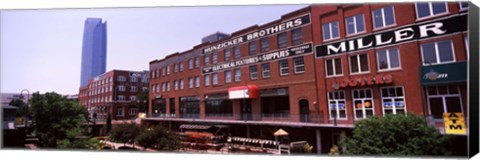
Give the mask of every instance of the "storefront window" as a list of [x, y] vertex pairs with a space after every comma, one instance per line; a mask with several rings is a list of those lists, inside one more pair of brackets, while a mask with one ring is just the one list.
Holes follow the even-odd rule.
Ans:
[[454, 85], [449, 85], [451, 86], [433, 86], [427, 87], [427, 94], [430, 113], [433, 117], [439, 119], [443, 118], [443, 113], [446, 112], [463, 112], [463, 107], [461, 99], [460, 91], [459, 87]]
[[346, 103], [344, 91], [338, 91], [334, 92], [330, 92], [328, 93], [329, 107], [329, 115], [330, 119], [335, 119], [333, 118], [341, 119], [345, 119], [347, 118], [346, 111]]
[[153, 103], [153, 117], [163, 117], [166, 113], [166, 99], [162, 98], [160, 99], [155, 99]]
[[191, 96], [193, 97], [180, 97], [180, 117], [183, 118], [198, 118], [199, 116], [199, 97], [195, 96]]
[[359, 89], [357, 90], [353, 90], [353, 105], [355, 112], [355, 119], [360, 119], [367, 118], [374, 115], [374, 107], [372, 93], [371, 89]]
[[175, 111], [175, 98], [170, 98], [169, 102], [170, 106], [169, 105], [170, 113], [170, 117], [175, 117], [176, 116]]
[[211, 99], [211, 97], [209, 97], [209, 99], [205, 101], [205, 116], [208, 117], [232, 117], [233, 115], [233, 106], [231, 100], [227, 99], [227, 95], [228, 96], [227, 94], [224, 99]]
[[403, 92], [403, 87], [389, 87], [385, 88], [381, 88], [382, 100], [382, 106], [383, 108], [384, 116], [388, 114], [406, 114], [406, 110], [405, 99]]
[[377, 51], [377, 58], [378, 62], [379, 70], [389, 70], [396, 69], [400, 68], [400, 59], [398, 51], [398, 48], [394, 48], [390, 49], [382, 50]]

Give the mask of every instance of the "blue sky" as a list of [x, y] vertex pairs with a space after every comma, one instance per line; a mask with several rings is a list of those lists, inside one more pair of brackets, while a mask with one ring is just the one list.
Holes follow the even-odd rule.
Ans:
[[221, 6], [199, 7], [168, 7], [132, 8], [81, 9], [4, 10], [0, 13], [1, 83], [0, 92], [16, 93], [26, 88], [32, 92], [40, 91], [41, 93], [54, 91], [61, 94], [74, 94], [78, 93], [80, 77], [81, 52], [83, 28], [85, 19], [89, 17], [103, 18], [107, 23], [107, 71], [114, 69], [133, 70], [148, 70], [148, 63], [155, 59], [160, 59], [169, 54], [187, 50], [200, 43], [202, 37], [218, 31], [230, 33], [257, 24], [263, 24], [279, 19], [281, 15], [303, 8], [308, 5], [264, 5], [260, 6]]

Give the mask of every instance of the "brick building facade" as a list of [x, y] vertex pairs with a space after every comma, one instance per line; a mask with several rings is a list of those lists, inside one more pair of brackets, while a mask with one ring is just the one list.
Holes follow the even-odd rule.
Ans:
[[79, 103], [87, 109], [92, 117], [95, 113], [98, 121], [106, 120], [108, 114], [110, 114], [113, 120], [122, 120], [136, 118], [139, 110], [137, 106], [138, 102], [137, 96], [143, 91], [148, 90], [148, 71], [134, 71], [112, 70], [89, 80], [88, 85], [80, 88], [79, 97]]
[[283, 15], [280, 19], [263, 25], [255, 25], [233, 33], [227, 38], [214, 42], [202, 43], [185, 52], [171, 54], [160, 60], [150, 61], [150, 102], [148, 118], [144, 119], [144, 123], [152, 125], [166, 125], [172, 130], [180, 131], [184, 129], [183, 125], [228, 125], [229, 136], [265, 139], [274, 139], [273, 132], [281, 128], [289, 133], [291, 142], [304, 140], [315, 146], [316, 153], [325, 153], [345, 135], [350, 133], [356, 121], [371, 116], [382, 116], [388, 114], [405, 114], [409, 112], [427, 117], [432, 125], [436, 125], [443, 133], [442, 112], [461, 112], [467, 117], [466, 109], [466, 63], [468, 59], [467, 16], [468, 6], [464, 3], [453, 2], [447, 3], [434, 3], [314, 5]]

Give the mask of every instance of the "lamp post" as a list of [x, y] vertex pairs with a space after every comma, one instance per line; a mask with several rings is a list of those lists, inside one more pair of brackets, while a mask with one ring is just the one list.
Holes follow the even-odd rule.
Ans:
[[23, 100], [23, 92], [26, 91], [27, 93], [26, 109], [26, 113], [24, 118], [25, 120], [25, 127], [28, 128], [28, 118], [29, 102], [30, 94], [29, 90], [25, 89], [21, 90], [20, 96]]

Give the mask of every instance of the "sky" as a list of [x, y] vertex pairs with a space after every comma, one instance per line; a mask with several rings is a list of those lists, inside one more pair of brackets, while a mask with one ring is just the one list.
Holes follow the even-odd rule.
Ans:
[[148, 7], [126, 8], [80, 9], [52, 9], [4, 10], [0, 11], [0, 93], [18, 93], [23, 89], [27, 89], [31, 92], [56, 92], [62, 94], [78, 94], [80, 81], [82, 36], [85, 19], [90, 17], [101, 18], [107, 22], [107, 72], [114, 69], [139, 71], [148, 70], [150, 61], [162, 58], [171, 53], [186, 51], [201, 43], [201, 38], [217, 31], [231, 33], [256, 24], [261, 25], [278, 19], [284, 14], [306, 7], [308, 5], [245, 5], [241, 6], [213, 6], [191, 7]]

